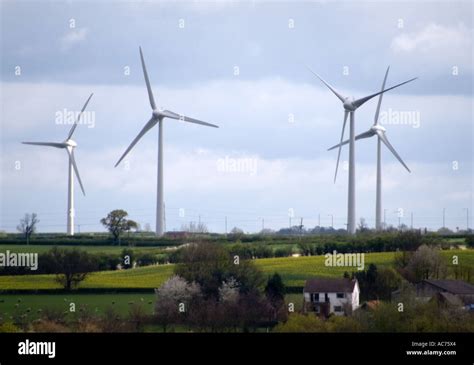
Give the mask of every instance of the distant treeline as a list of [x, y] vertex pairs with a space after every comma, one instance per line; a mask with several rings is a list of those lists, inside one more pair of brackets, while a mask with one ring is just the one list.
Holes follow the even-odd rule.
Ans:
[[[337, 233], [330, 235], [307, 234], [303, 235], [261, 234], [245, 234], [241, 233], [231, 234], [203, 233], [175, 234], [171, 232], [165, 237], [157, 237], [151, 232], [142, 232], [126, 234], [122, 236], [119, 243], [106, 233], [87, 233], [70, 236], [63, 234], [39, 233], [32, 236], [29, 243], [35, 245], [95, 246], [113, 246], [156, 247], [177, 246], [192, 242], [227, 243], [264, 243], [272, 245], [280, 245], [301, 243], [303, 248], [304, 244], [320, 246], [326, 244], [344, 243], [351, 247], [359, 246], [363, 250], [370, 252], [389, 251], [400, 246], [400, 237], [416, 238], [417, 242], [420, 237], [431, 242], [438, 239], [438, 244], [452, 238], [460, 239], [472, 237], [472, 235], [442, 235], [435, 233], [422, 234], [418, 231], [397, 231], [380, 233], [372, 232], [362, 233], [355, 236], [350, 236], [346, 234]], [[25, 238], [22, 234], [0, 233], [0, 245], [6, 245], [25, 244]]]
[[[456, 244], [443, 237], [436, 234], [422, 234], [416, 231], [407, 231], [405, 232], [349, 236], [326, 236], [288, 237], [284, 238], [273, 236], [242, 235], [241, 239], [232, 240], [219, 238], [215, 239], [203, 236], [197, 236], [178, 242], [182, 244], [192, 242], [200, 243], [221, 242], [227, 251], [233, 256], [237, 255], [242, 259], [255, 259], [279, 257], [287, 257], [297, 253], [304, 256], [322, 255], [336, 251], [340, 253], [360, 253], [403, 251], [416, 251], [421, 245], [436, 246], [446, 250]], [[159, 250], [153, 253], [144, 253], [135, 251], [132, 247], [125, 247], [121, 252], [109, 253], [88, 253], [93, 261], [94, 271], [116, 270], [118, 268], [128, 269], [134, 267], [182, 262], [184, 246], [173, 250]], [[43, 274], [52, 273], [46, 265], [39, 265], [38, 270], [34, 271], [25, 268], [5, 267], [0, 267], [0, 275]], [[469, 235], [464, 240], [464, 244], [470, 247], [474, 247], [474, 235]], [[38, 261], [41, 263], [48, 262], [49, 252], [39, 254]], [[72, 249], [75, 245], [82, 245], [84, 241], [77, 239], [76, 244], [72, 245], [73, 239], [68, 242]], [[173, 240], [173, 245], [168, 244], [167, 246], [176, 246], [178, 240]], [[58, 239], [58, 244], [64, 245], [64, 241]], [[127, 258], [126, 263], [123, 258]]]

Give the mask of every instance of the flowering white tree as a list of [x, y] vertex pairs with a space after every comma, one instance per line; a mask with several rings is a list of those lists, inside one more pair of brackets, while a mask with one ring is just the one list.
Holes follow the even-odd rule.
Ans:
[[219, 300], [222, 302], [233, 303], [237, 302], [237, 301], [239, 297], [239, 284], [237, 280], [232, 277], [226, 281], [224, 281], [219, 289]]
[[201, 296], [201, 290], [199, 284], [195, 283], [189, 283], [184, 279], [179, 276], [175, 275], [169, 279], [159, 288], [154, 290], [156, 294], [155, 313], [155, 317], [158, 323], [162, 325], [165, 332], [169, 324], [177, 322], [181, 319], [182, 312], [179, 307], [183, 304], [185, 309], [190, 301]]
[[196, 296], [200, 296], [201, 292], [199, 284], [195, 283], [194, 282], [190, 284], [184, 279], [179, 276], [175, 275], [169, 279], [159, 288], [154, 290], [158, 299], [165, 300], [169, 300], [175, 302], [189, 302], [189, 300]]

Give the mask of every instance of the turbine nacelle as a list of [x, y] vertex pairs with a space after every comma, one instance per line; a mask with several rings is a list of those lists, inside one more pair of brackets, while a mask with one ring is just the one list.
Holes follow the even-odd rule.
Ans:
[[378, 125], [373, 125], [370, 129], [372, 132], [377, 133], [379, 131], [383, 132], [384, 134], [386, 131], [386, 129], [384, 127], [377, 124]]
[[67, 139], [64, 143], [66, 146], [67, 147], [73, 148], [77, 147], [77, 143], [73, 140], [71, 139]]
[[345, 97], [343, 102], [343, 106], [346, 111], [355, 111], [357, 108], [356, 104], [355, 106], [354, 103], [354, 97]]
[[162, 119], [166, 116], [163, 113], [163, 109], [161, 108], [157, 109], [154, 109], [152, 112], [152, 118], [155, 119]]

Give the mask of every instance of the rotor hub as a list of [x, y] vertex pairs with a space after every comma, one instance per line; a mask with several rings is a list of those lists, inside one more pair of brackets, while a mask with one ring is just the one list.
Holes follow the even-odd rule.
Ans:
[[77, 144], [74, 140], [70, 139], [69, 139], [64, 142], [68, 145], [66, 146], [73, 148], [77, 146]]
[[154, 119], [159, 119], [163, 118], [163, 115], [161, 110], [159, 109], [155, 109], [154, 111], [153, 109], [152, 115]]
[[356, 108], [353, 103], [354, 99], [349, 97], [347, 97], [344, 101], [343, 106], [345, 110], [350, 111], [355, 111], [356, 109]]

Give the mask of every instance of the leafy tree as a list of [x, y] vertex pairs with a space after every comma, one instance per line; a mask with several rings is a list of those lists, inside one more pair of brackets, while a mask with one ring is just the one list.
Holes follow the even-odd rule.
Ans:
[[244, 234], [244, 232], [241, 228], [235, 227], [233, 227], [230, 232], [232, 234], [236, 235], [240, 235]]
[[138, 227], [137, 223], [134, 220], [127, 220], [128, 214], [125, 210], [117, 209], [119, 210], [114, 210], [108, 213], [107, 217], [101, 219], [100, 221], [107, 229], [111, 233], [113, 237], [115, 242], [120, 242], [120, 236], [122, 233]]
[[98, 264], [93, 256], [87, 252], [76, 249], [62, 249], [55, 247], [41, 257], [41, 263], [42, 261], [46, 272], [56, 274], [56, 281], [62, 285], [67, 290], [71, 290], [87, 277], [87, 275], [98, 269]]
[[446, 275], [446, 264], [438, 249], [434, 247], [430, 247], [422, 244], [412, 256], [407, 266], [408, 272], [412, 281], [420, 281], [424, 279], [429, 279], [433, 278], [437, 279], [442, 278]]
[[260, 288], [263, 284], [263, 278], [261, 273], [250, 261], [234, 257], [222, 246], [212, 243], [201, 243], [199, 244], [193, 244], [181, 250], [180, 259], [181, 262], [175, 268], [175, 273], [189, 282], [195, 282], [199, 284], [205, 297], [217, 299], [219, 294], [219, 289], [223, 282], [229, 281], [233, 277], [239, 284], [240, 293]]
[[285, 287], [281, 277], [278, 273], [274, 273], [268, 280], [265, 289], [265, 293], [267, 297], [271, 303], [276, 303], [280, 304], [283, 302], [285, 294]]
[[465, 239], [466, 245], [471, 248], [474, 248], [474, 235], [470, 234], [472, 235], [467, 235]]
[[25, 237], [28, 246], [29, 240], [31, 236], [36, 230], [36, 226], [39, 222], [38, 218], [36, 213], [32, 213], [31, 215], [27, 213], [28, 214], [25, 214], [24, 218], [20, 220], [20, 224], [17, 226], [17, 230], [22, 233]]
[[277, 272], [269, 278], [266, 285], [264, 290], [266, 297], [272, 308], [273, 316], [274, 319], [277, 319], [280, 314], [286, 316], [285, 302], [284, 299], [286, 290], [281, 277]]

